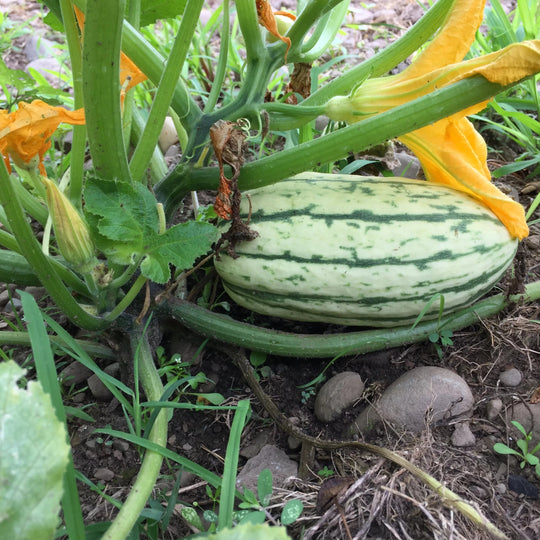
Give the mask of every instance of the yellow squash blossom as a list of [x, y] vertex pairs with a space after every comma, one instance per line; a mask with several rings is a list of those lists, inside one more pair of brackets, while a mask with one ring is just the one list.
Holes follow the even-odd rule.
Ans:
[[16, 164], [22, 167], [29, 166], [38, 155], [39, 161], [39, 167], [41, 174], [46, 175], [42, 160], [45, 153], [51, 146], [50, 138], [61, 122], [76, 125], [85, 124], [84, 110], [69, 111], [61, 107], [52, 106], [40, 100], [35, 100], [30, 103], [20, 102], [17, 110], [10, 112], [0, 109], [0, 151], [5, 161], [9, 171], [11, 171], [9, 156], [14, 160]]
[[[366, 80], [351, 96], [333, 98], [327, 103], [326, 114], [333, 120], [356, 122], [406, 103], [433, 91], [472, 76], [481, 75], [491, 82], [506, 85], [519, 81], [540, 71], [540, 40], [513, 44], [499, 51], [467, 61], [461, 61], [468, 51], [474, 39], [476, 31], [482, 22], [485, 0], [455, 0], [454, 8], [450, 11], [439, 32], [430, 44], [407, 69], [397, 75]], [[486, 106], [484, 102], [398, 138], [418, 156], [428, 180], [444, 184], [475, 197], [488, 206], [507, 228], [512, 236], [522, 239], [529, 234], [523, 207], [504, 194], [491, 183], [490, 173], [487, 167], [487, 147], [466, 116], [480, 111]]]

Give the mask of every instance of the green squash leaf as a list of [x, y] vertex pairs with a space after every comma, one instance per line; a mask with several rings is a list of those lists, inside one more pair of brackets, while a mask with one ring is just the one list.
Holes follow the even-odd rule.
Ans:
[[197, 258], [210, 250], [212, 243], [217, 240], [218, 232], [214, 226], [203, 222], [188, 222], [183, 224], [176, 225], [169, 229], [163, 235], [156, 235], [151, 238], [147, 238], [145, 252], [147, 256], [141, 265], [141, 271], [144, 276], [157, 283], [166, 283], [170, 278], [170, 271], [169, 264], [175, 265], [180, 271], [191, 267]]
[[84, 196], [87, 221], [92, 230], [92, 236], [97, 248], [115, 263], [128, 265], [137, 256], [145, 257], [140, 268], [144, 276], [157, 283], [165, 283], [171, 278], [170, 264], [181, 270], [191, 267], [197, 258], [210, 250], [212, 243], [217, 240], [218, 230], [207, 222], [190, 222], [173, 226], [159, 235], [159, 220], [156, 198], [144, 185], [109, 181], [96, 178], [92, 178], [88, 183]]
[[29, 382], [26, 390], [19, 387], [16, 382], [23, 377], [25, 372], [13, 360], [0, 364], [0, 538], [23, 540], [52, 539], [59, 521], [60, 501], [63, 490], [62, 486], [64, 473], [68, 462], [69, 447], [66, 441], [66, 432], [64, 426], [56, 417], [49, 395], [45, 393], [38, 382]]
[[88, 184], [84, 194], [86, 212], [100, 217], [97, 223], [98, 232], [108, 239], [132, 244], [138, 248], [134, 251], [141, 251], [145, 236], [150, 232], [158, 233], [159, 222], [155, 197], [144, 185], [121, 182], [114, 182], [93, 178]]

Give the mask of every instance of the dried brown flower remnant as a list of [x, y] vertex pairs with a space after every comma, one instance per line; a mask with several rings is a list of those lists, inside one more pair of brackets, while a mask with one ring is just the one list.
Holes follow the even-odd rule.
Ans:
[[290, 90], [299, 94], [305, 99], [310, 96], [311, 88], [311, 63], [295, 63], [294, 68], [289, 85], [288, 86]]
[[[241, 167], [244, 162], [244, 158], [246, 133], [242, 130], [238, 124], [230, 121], [219, 120], [210, 129], [210, 137], [219, 166], [220, 178], [218, 192], [214, 206], [217, 215], [223, 219], [231, 220], [231, 228], [219, 239], [216, 252], [224, 242], [228, 240], [227, 251], [229, 255], [236, 257], [234, 249], [236, 242], [243, 240], [250, 240], [256, 237], [257, 233], [249, 229], [248, 225], [241, 220], [240, 213], [240, 205], [241, 195], [237, 185]], [[229, 180], [225, 175], [224, 166], [225, 162], [232, 168], [233, 174]]]
[[[231, 219], [232, 207], [232, 182], [237, 179], [242, 165], [244, 161], [243, 155], [244, 151], [245, 135], [234, 122], [220, 120], [213, 125], [210, 129], [210, 137], [219, 166], [220, 176], [219, 187], [214, 208], [218, 216], [227, 220]], [[224, 169], [224, 163], [229, 164], [233, 170], [233, 176], [230, 180], [225, 176]]]

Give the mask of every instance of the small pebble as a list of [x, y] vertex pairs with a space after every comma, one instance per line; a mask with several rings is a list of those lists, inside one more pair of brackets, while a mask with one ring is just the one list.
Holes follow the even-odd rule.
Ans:
[[[107, 401], [112, 400], [113, 396], [112, 392], [107, 388], [96, 374], [94, 374], [88, 378], [88, 386], [93, 396], [98, 400], [103, 401]], [[119, 374], [120, 370], [120, 365], [117, 361], [103, 368], [105, 372], [113, 377]]]
[[525, 495], [527, 497], [533, 499], [538, 499], [539, 494], [539, 490], [536, 486], [520, 475], [509, 475], [508, 480], [508, 488], [516, 493]]
[[486, 407], [487, 413], [487, 418], [490, 420], [494, 420], [500, 413], [503, 407], [503, 403], [501, 399], [495, 398], [488, 402]]
[[105, 468], [99, 468], [94, 471], [94, 478], [101, 480], [105, 482], [111, 481], [114, 477], [115, 476], [113, 472], [109, 469]]
[[302, 443], [300, 440], [293, 436], [289, 436], [287, 442], [288, 442], [288, 446], [290, 450], [297, 450], [301, 447]]
[[2, 308], [6, 305], [9, 300], [9, 292], [7, 289], [0, 292], [0, 308]]
[[522, 373], [518, 369], [514, 368], [510, 368], [502, 372], [499, 377], [500, 382], [503, 386], [512, 387], [516, 387], [521, 383], [522, 379]]
[[81, 362], [75, 361], [66, 366], [60, 373], [59, 377], [62, 382], [62, 385], [68, 387], [73, 385], [77, 385], [81, 383], [90, 377], [93, 373], [90, 369], [84, 366]]
[[359, 374], [355, 372], [347, 371], [338, 374], [329, 379], [322, 387], [319, 391], [315, 400], [314, 409], [315, 416], [323, 422], [330, 422], [334, 420], [346, 409], [350, 407], [361, 398], [364, 388], [364, 384]]
[[114, 449], [123, 452], [127, 452], [129, 449], [129, 442], [118, 439], [114, 439], [112, 445]]
[[462, 422], [457, 424], [453, 433], [451, 439], [452, 444], [457, 447], [462, 447], [473, 446], [476, 442], [476, 437], [472, 432], [468, 423], [466, 422]]

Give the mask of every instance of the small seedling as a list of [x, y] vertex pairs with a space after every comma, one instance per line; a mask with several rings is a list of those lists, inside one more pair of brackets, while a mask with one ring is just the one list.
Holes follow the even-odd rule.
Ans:
[[[244, 497], [237, 510], [233, 511], [233, 522], [235, 527], [246, 523], [261, 524], [269, 520], [275, 526], [278, 522], [272, 515], [269, 507], [273, 490], [273, 483], [272, 472], [268, 469], [264, 469], [259, 475], [257, 483], [257, 494], [245, 487], [243, 491]], [[287, 502], [282, 509], [279, 520], [281, 524], [285, 526], [290, 525], [296, 521], [303, 511], [303, 505], [300, 500], [294, 499]], [[183, 507], [181, 511], [182, 517], [192, 526], [200, 531], [204, 531], [204, 526], [197, 510], [198, 504], [194, 502], [193, 507]], [[204, 520], [212, 524], [209, 530], [213, 530], [218, 522], [218, 516], [214, 510], [204, 510], [203, 515]], [[219, 504], [221, 493], [219, 489], [213, 494], [211, 488], [207, 488], [206, 492], [214, 504], [214, 507]]]
[[310, 398], [316, 394], [316, 391], [314, 387], [310, 387], [301, 391], [301, 401], [304, 405], [308, 402]]
[[255, 351], [251, 351], [249, 359], [251, 364], [255, 371], [255, 375], [258, 381], [262, 378], [267, 378], [271, 373], [271, 368], [265, 364], [267, 357], [266, 353]]
[[324, 466], [324, 468], [318, 471], [317, 475], [324, 479], [326, 479], [335, 475], [336, 474], [334, 470], [330, 469], [326, 466]]
[[503, 443], [496, 443], [493, 448], [495, 452], [505, 455], [513, 455], [521, 460], [520, 467], [523, 469], [528, 464], [534, 467], [537, 475], [540, 476], [540, 458], [536, 455], [540, 450], [540, 442], [532, 450], [529, 447], [532, 437], [532, 433], [527, 431], [518, 421], [511, 421], [512, 425], [523, 435], [523, 438], [516, 440], [516, 445], [519, 450], [516, 450]]
[[[270, 503], [273, 490], [273, 483], [272, 472], [268, 469], [263, 469], [259, 475], [257, 483], [257, 496], [250, 490], [244, 487], [244, 494], [245, 500], [238, 506], [244, 510], [248, 510], [240, 518], [239, 524], [248, 522], [255, 523], [263, 523], [268, 518], [272, 521], [274, 521], [267, 507]], [[300, 500], [294, 499], [287, 502], [281, 511], [280, 520], [281, 524], [287, 526], [295, 522], [301, 514], [303, 510], [303, 505]]]
[[442, 359], [443, 353], [443, 347], [453, 345], [452, 337], [454, 333], [448, 329], [444, 329], [439, 332], [432, 333], [428, 336], [429, 340], [434, 346], [436, 350], [438, 357]]

